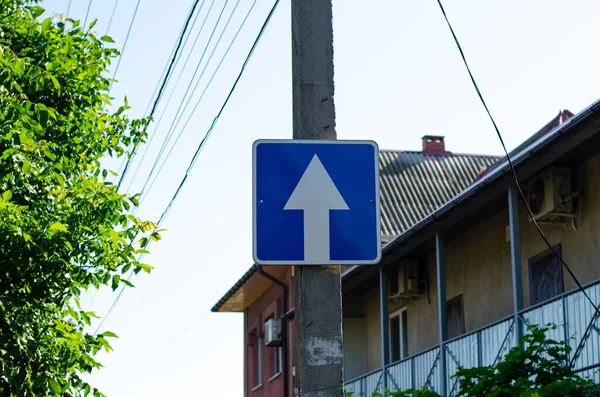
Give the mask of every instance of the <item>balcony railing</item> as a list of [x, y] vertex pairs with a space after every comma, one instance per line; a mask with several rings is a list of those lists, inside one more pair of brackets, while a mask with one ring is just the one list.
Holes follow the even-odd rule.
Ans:
[[[514, 315], [443, 343], [443, 351], [445, 355], [446, 377], [442, 380], [440, 366], [444, 364], [444, 360], [440, 360], [440, 347], [438, 346], [347, 382], [344, 389], [348, 392], [352, 392], [355, 397], [369, 397], [374, 392], [382, 392], [385, 383], [390, 390], [402, 390], [419, 388], [424, 386], [433, 391], [440, 392], [443, 381], [448, 396], [455, 396], [458, 390], [458, 380], [454, 377], [459, 367], [467, 368], [493, 365], [502, 359], [509, 350], [516, 345], [515, 324]], [[563, 294], [541, 304], [530, 307], [520, 312], [518, 326], [525, 333], [527, 325], [539, 325], [556, 324], [557, 328], [548, 331], [547, 337], [557, 341], [568, 341], [572, 349], [569, 356], [569, 365], [583, 376], [593, 379], [600, 385], [600, 374], [597, 369], [600, 365], [600, 323], [598, 315], [580, 290]], [[600, 279], [584, 288], [587, 293], [596, 304], [600, 303]]]

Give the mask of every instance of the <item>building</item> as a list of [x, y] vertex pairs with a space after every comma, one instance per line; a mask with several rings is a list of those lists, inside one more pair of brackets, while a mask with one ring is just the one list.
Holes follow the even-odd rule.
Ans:
[[[370, 396], [373, 391], [426, 387], [449, 396], [456, 394], [456, 382], [451, 377], [459, 366], [467, 367], [492, 364], [500, 360], [529, 324], [553, 323], [560, 326], [550, 336], [557, 340], [568, 340], [572, 348], [571, 361], [575, 369], [600, 381], [594, 370], [600, 366], [600, 337], [598, 315], [538, 233], [520, 198], [507, 160], [480, 156], [456, 155], [446, 152], [441, 137], [425, 137], [423, 153], [381, 151], [380, 155], [383, 256], [380, 266], [357, 266], [345, 268], [343, 275], [344, 352], [345, 389], [357, 395]], [[594, 221], [600, 218], [600, 105], [600, 100], [575, 116], [565, 110], [513, 151], [511, 157], [524, 194], [551, 246], [560, 253], [596, 304], [600, 303], [600, 266], [593, 261], [600, 248], [600, 226]], [[289, 288], [284, 299], [281, 288], [259, 274], [253, 266], [214, 307], [212, 311], [236, 311], [244, 313], [245, 358], [245, 396], [283, 396], [284, 381], [275, 372], [282, 369], [281, 358], [287, 355], [288, 395], [293, 395], [293, 358], [290, 349], [264, 347], [264, 323], [268, 318], [293, 313], [284, 301], [294, 302]], [[264, 268], [285, 285], [292, 285], [293, 269], [286, 267]], [[290, 341], [293, 336], [291, 322], [287, 332]]]
[[[379, 267], [355, 267], [344, 272], [345, 338], [353, 343], [345, 349], [346, 390], [365, 396], [383, 388], [404, 389], [425, 386], [447, 396], [455, 395], [457, 383], [452, 377], [459, 366], [469, 367], [495, 364], [513, 346], [529, 324], [545, 325], [551, 323], [560, 326], [548, 335], [555, 340], [567, 341], [572, 348], [570, 364], [583, 375], [593, 377], [600, 383], [597, 369], [600, 365], [600, 338], [598, 315], [530, 220], [507, 161], [503, 159], [487, 169], [475, 183], [387, 244]], [[600, 248], [600, 168], [600, 100], [575, 116], [565, 112], [513, 151], [511, 157], [526, 199], [550, 246], [562, 256], [595, 304], [600, 303], [600, 266], [595, 260]]]
[[[425, 136], [422, 140], [422, 152], [380, 150], [381, 220], [382, 242], [386, 243], [409, 228], [424, 217], [464, 190], [486, 169], [494, 164], [499, 158], [491, 156], [456, 154], [446, 151], [444, 136]], [[265, 347], [264, 323], [271, 318], [278, 318], [288, 313], [289, 321], [286, 333], [289, 341], [293, 341], [293, 310], [289, 303], [293, 303], [292, 288], [293, 267], [285, 266], [275, 266], [263, 267], [265, 272], [289, 287], [283, 288], [259, 273], [257, 266], [252, 266], [213, 308], [213, 312], [244, 312], [244, 359], [245, 377], [244, 384], [245, 396], [284, 396], [284, 386], [289, 397], [293, 395], [293, 365], [292, 348], [285, 350], [281, 347]], [[283, 375], [287, 364], [287, 380]], [[346, 339], [346, 346], [353, 345]]]

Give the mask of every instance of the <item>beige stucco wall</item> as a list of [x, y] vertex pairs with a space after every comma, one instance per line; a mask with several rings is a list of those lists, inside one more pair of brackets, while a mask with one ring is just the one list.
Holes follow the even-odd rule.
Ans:
[[344, 347], [344, 375], [346, 380], [352, 379], [362, 375], [367, 372], [366, 357], [366, 322], [364, 317], [344, 317], [343, 325]]
[[[512, 310], [512, 286], [510, 248], [510, 243], [506, 241], [505, 229], [508, 224], [508, 213], [506, 209], [492, 216], [485, 222], [469, 230], [446, 244], [446, 301], [463, 294], [465, 331], [467, 332], [509, 315]], [[430, 254], [430, 262], [435, 261], [435, 255]]]
[[381, 334], [380, 319], [379, 290], [375, 288], [365, 293], [365, 312], [366, 328], [367, 332], [366, 336], [367, 350], [367, 372], [380, 368], [382, 360], [381, 355]]
[[[462, 293], [464, 306], [465, 331], [469, 332], [510, 315], [513, 309], [510, 243], [505, 235], [508, 224], [508, 210], [504, 209], [494, 214], [487, 220], [446, 243], [446, 277], [447, 301]], [[583, 284], [600, 278], [600, 264], [596, 259], [600, 251], [600, 153], [576, 167], [573, 177], [575, 190], [581, 190], [581, 218], [576, 221], [577, 232], [568, 221], [567, 227], [541, 226], [552, 245], [561, 244], [563, 257]], [[429, 285], [429, 303], [424, 299], [408, 302], [389, 304], [389, 314], [403, 307], [407, 307], [409, 356], [438, 344], [437, 287], [435, 265], [435, 254], [432, 250], [427, 257], [424, 277]], [[365, 294], [365, 310], [367, 357], [367, 372], [381, 367], [381, 355], [379, 297], [378, 288], [374, 288]], [[521, 203], [520, 212], [521, 254], [523, 283], [524, 305], [529, 306], [528, 259], [548, 249], [528, 218], [525, 208]], [[573, 290], [577, 286], [567, 272], [563, 270], [565, 291]]]
[[[574, 182], [573, 190], [581, 191], [580, 203], [581, 207], [580, 218], [575, 221], [577, 232], [573, 228], [569, 220], [565, 228], [545, 225], [541, 226], [548, 239], [552, 245], [561, 244], [563, 258], [573, 271], [581, 283], [585, 284], [595, 280], [600, 277], [600, 264], [597, 259], [600, 252], [600, 153], [582, 163], [572, 175]], [[522, 204], [520, 209], [522, 252], [524, 295], [524, 303], [527, 307], [530, 301], [529, 284], [528, 259], [547, 250], [547, 247], [539, 235], [533, 224], [529, 222], [526, 210]], [[576, 284], [566, 270], [563, 268], [564, 289], [568, 291], [576, 288]]]

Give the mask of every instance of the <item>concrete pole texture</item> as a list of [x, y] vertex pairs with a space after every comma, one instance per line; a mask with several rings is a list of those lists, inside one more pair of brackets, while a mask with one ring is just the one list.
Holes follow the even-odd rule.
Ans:
[[[296, 373], [294, 395], [302, 397], [343, 397], [343, 347], [342, 324], [341, 277], [340, 266], [297, 266], [295, 270], [294, 285], [295, 312], [294, 316]], [[293, 139], [315, 139], [336, 140], [333, 71], [333, 47], [332, 4], [331, 0], [292, 0], [293, 132]]]

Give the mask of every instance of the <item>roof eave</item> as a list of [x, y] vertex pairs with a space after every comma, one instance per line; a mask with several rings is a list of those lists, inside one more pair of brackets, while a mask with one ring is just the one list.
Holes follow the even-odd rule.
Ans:
[[[383, 246], [382, 251], [383, 260], [397, 247], [403, 244], [417, 233], [422, 233], [438, 220], [444, 217], [457, 206], [463, 202], [471, 198], [488, 185], [495, 182], [511, 170], [511, 168], [505, 156], [500, 162], [498, 166], [480, 179], [464, 190], [454, 198], [418, 222], [406, 231], [393, 239]], [[516, 168], [533, 154], [539, 151], [560, 137], [569, 129], [574, 128], [600, 109], [600, 99], [593, 103], [593, 104], [554, 129], [550, 132], [528, 146], [518, 153], [511, 156], [511, 162]], [[344, 273], [342, 277], [347, 278], [355, 274], [360, 268], [360, 266], [355, 266]]]

